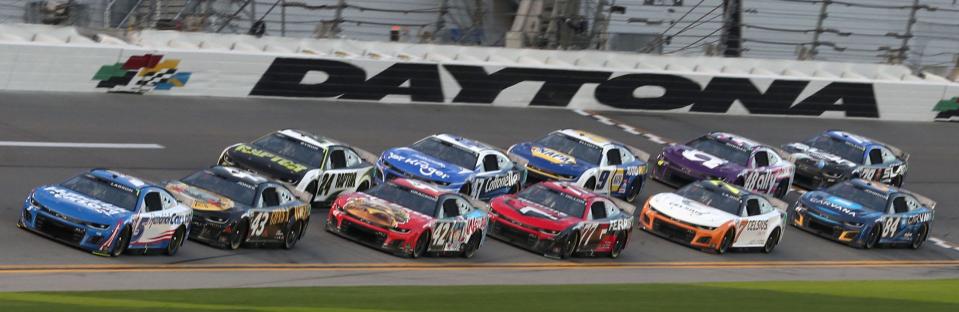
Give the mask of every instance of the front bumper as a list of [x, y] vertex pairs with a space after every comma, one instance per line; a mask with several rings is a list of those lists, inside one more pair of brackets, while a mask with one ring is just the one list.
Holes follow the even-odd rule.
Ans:
[[414, 241], [419, 233], [412, 231], [405, 233], [401, 233], [369, 224], [344, 212], [337, 209], [337, 207], [332, 207], [326, 223], [326, 227], [327, 231], [348, 239], [370, 247], [375, 248], [400, 256], [410, 256], [413, 251]]
[[199, 214], [195, 210], [190, 224], [189, 239], [200, 242], [219, 247], [225, 247], [229, 245], [230, 237], [236, 229], [237, 225], [235, 220], [227, 220], [223, 222], [214, 222], [207, 219], [207, 215]]
[[640, 226], [645, 230], [656, 235], [678, 243], [698, 248], [711, 249], [718, 249], [719, 245], [722, 241], [724, 232], [722, 227], [709, 230], [678, 220], [660, 213], [650, 208], [643, 210], [640, 216]]
[[113, 244], [108, 242], [116, 240], [115, 230], [118, 225], [112, 225], [105, 229], [99, 229], [65, 219], [46, 207], [35, 207], [27, 201], [21, 212], [19, 224], [22, 228], [53, 240], [99, 255], [107, 255]]
[[825, 188], [842, 181], [846, 179], [841, 175], [828, 176], [820, 169], [815, 165], [804, 163], [797, 164], [793, 182], [797, 186], [810, 190], [815, 190]]
[[550, 257], [559, 257], [561, 253], [561, 244], [556, 243], [556, 236], [550, 236], [500, 216], [491, 215], [488, 235], [497, 239], [521, 248]]
[[866, 228], [849, 226], [842, 223], [822, 216], [812, 211], [806, 210], [801, 212], [796, 212], [794, 216], [790, 221], [793, 226], [813, 234], [839, 242], [851, 245], [861, 245], [861, 239]]

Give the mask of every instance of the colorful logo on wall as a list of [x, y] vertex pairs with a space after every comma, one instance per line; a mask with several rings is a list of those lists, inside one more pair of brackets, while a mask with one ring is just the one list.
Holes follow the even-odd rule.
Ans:
[[177, 71], [180, 60], [176, 59], [163, 60], [163, 55], [146, 54], [131, 56], [123, 63], [118, 63], [102, 66], [97, 72], [92, 79], [98, 81], [97, 88], [107, 88], [109, 92], [120, 92], [143, 93], [153, 90], [169, 90], [175, 87], [183, 87], [188, 81], [192, 73]]
[[939, 101], [933, 109], [933, 111], [938, 112], [936, 119], [939, 120], [959, 120], [959, 97], [954, 97], [950, 99], [946, 99]]

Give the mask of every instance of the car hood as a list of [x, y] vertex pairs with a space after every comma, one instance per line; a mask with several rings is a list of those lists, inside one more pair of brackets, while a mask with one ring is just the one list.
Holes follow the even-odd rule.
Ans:
[[386, 150], [381, 157], [382, 161], [395, 169], [406, 173], [413, 177], [427, 181], [437, 181], [452, 184], [465, 182], [474, 172], [471, 170], [449, 163], [437, 159], [410, 148], [403, 147]]
[[514, 145], [509, 151], [514, 155], [519, 156], [527, 160], [528, 164], [534, 167], [548, 171], [551, 173], [566, 176], [577, 177], [587, 170], [596, 167], [595, 165], [561, 152], [539, 145], [529, 142], [525, 142]]
[[675, 219], [691, 224], [709, 227], [718, 227], [727, 222], [734, 220], [737, 216], [706, 205], [680, 196], [674, 193], [662, 193], [654, 196], [649, 200], [650, 206], [658, 212]]
[[804, 160], [813, 162], [821, 169], [828, 167], [832, 167], [838, 169], [843, 169], [850, 170], [856, 168], [858, 164], [834, 154], [808, 146], [802, 143], [792, 143], [781, 146], [784, 150], [792, 154], [795, 159], [799, 162]]
[[524, 225], [556, 231], [561, 231], [582, 221], [578, 218], [563, 213], [533, 202], [517, 199], [514, 195], [497, 197], [491, 204], [491, 209], [513, 221], [518, 222]]
[[226, 154], [230, 158], [233, 163], [232, 165], [242, 168], [249, 169], [284, 182], [293, 183], [297, 183], [310, 170], [315, 168], [265, 150], [254, 147], [248, 144], [238, 144], [227, 149]]
[[362, 193], [353, 193], [345, 201], [341, 207], [345, 212], [353, 217], [372, 225], [387, 228], [396, 228], [411, 229], [426, 223], [433, 218], [417, 213], [397, 204], [375, 197]]
[[101, 224], [112, 225], [119, 220], [124, 219], [132, 215], [132, 212], [125, 209], [64, 188], [59, 186], [43, 186], [38, 188], [34, 191], [33, 198], [46, 208], [70, 219]]
[[225, 211], [235, 207], [241, 206], [230, 199], [215, 193], [199, 188], [191, 186], [179, 181], [172, 181], [163, 186], [170, 192], [181, 202], [195, 210], [202, 211]]
[[859, 221], [865, 219], [867, 220], [874, 219], [882, 215], [882, 213], [869, 209], [860, 204], [838, 196], [822, 191], [808, 192], [801, 197], [801, 202], [803, 206], [809, 209], [814, 210], [831, 219], [842, 221]]
[[706, 154], [718, 159], [723, 158], [703, 152], [688, 146], [675, 144], [667, 146], [663, 150], [662, 155], [665, 160], [680, 167], [688, 169], [693, 172], [697, 172], [702, 174], [724, 179], [727, 181], [733, 181], [745, 170], [744, 166], [730, 162], [724, 161], [716, 167], [709, 167], [705, 166], [703, 161], [695, 160], [691, 160], [682, 154], [687, 151], [696, 151], [700, 153]]

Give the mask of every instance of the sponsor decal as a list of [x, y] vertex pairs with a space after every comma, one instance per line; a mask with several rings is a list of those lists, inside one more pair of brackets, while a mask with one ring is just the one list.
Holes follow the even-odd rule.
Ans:
[[444, 251], [460, 251], [462, 247], [477, 230], [485, 229], [488, 220], [484, 217], [482, 218], [475, 218], [464, 220], [459, 220], [451, 222], [435, 222], [431, 244], [435, 250]]
[[332, 189], [340, 190], [347, 188], [353, 188], [357, 183], [357, 172], [344, 172], [340, 173], [325, 173], [319, 186], [317, 193], [324, 196], [329, 194]]
[[[819, 116], [828, 111], [842, 112], [848, 117], [879, 118], [873, 83], [833, 82], [821, 85], [810, 86], [810, 80], [774, 79], [761, 89], [750, 78], [714, 77], [703, 83], [682, 75], [655, 73], [633, 73], [614, 76], [614, 72], [520, 67], [506, 67], [490, 72], [483, 66], [472, 65], [396, 63], [369, 78], [365, 69], [348, 62], [335, 60], [277, 57], [250, 92], [251, 96], [270, 96], [335, 98], [347, 100], [381, 100], [390, 95], [407, 95], [412, 101], [443, 103], [449, 98], [452, 102], [492, 104], [503, 91], [522, 82], [533, 81], [542, 83], [528, 104], [532, 106], [569, 106], [573, 98], [585, 84], [596, 85], [592, 95], [599, 104], [622, 109], [651, 110], [674, 110], [687, 109], [693, 112], [727, 113], [734, 103], [739, 103], [751, 114]], [[309, 72], [324, 72], [328, 78], [320, 83], [302, 83]], [[652, 88], [662, 90], [655, 96], [636, 96], [635, 91], [641, 88]], [[456, 94], [444, 94], [443, 83], [454, 83], [461, 88]], [[440, 71], [445, 71], [454, 81], [443, 81]]]
[[699, 162], [703, 166], [709, 169], [714, 169], [729, 162], [729, 161], [697, 150], [691, 149], [686, 149], [682, 151], [682, 156], [687, 159], [695, 162]]
[[936, 120], [959, 120], [959, 101], [959, 97], [953, 97], [949, 99], [944, 99], [940, 101], [934, 106], [933, 111], [937, 113]]
[[356, 218], [367, 223], [383, 227], [394, 228], [400, 225], [408, 222], [410, 218], [408, 210], [401, 208], [382, 200], [375, 198], [370, 197], [366, 198], [352, 198], [347, 201], [343, 208], [347, 213]]
[[905, 174], [906, 166], [899, 164], [901, 165], [896, 165], [889, 168], [862, 167], [860, 173], [860, 177], [865, 180], [876, 181], [884, 183], [891, 183], [892, 179]]
[[308, 167], [279, 156], [267, 151], [254, 148], [247, 145], [239, 145], [233, 150], [236, 152], [251, 155], [257, 157], [266, 159], [285, 168], [291, 172], [298, 173], [309, 169]]
[[564, 165], [569, 164], [576, 164], [576, 159], [572, 156], [549, 148], [543, 147], [534, 146], [530, 148], [532, 156], [546, 160], [554, 164]]
[[48, 192], [55, 198], [93, 209], [98, 213], [113, 216], [127, 212], [127, 210], [108, 203], [92, 199], [70, 191], [56, 187], [45, 187], [44, 191]]
[[183, 87], [189, 80], [191, 73], [178, 71], [180, 60], [176, 59], [163, 60], [163, 55], [146, 54], [132, 56], [122, 63], [103, 65], [93, 76], [92, 80], [99, 81], [96, 88], [106, 88], [110, 92], [126, 92], [142, 94], [154, 90], [169, 90], [175, 87]]
[[849, 201], [844, 199], [834, 197], [827, 200], [819, 199], [814, 199], [810, 200], [811, 203], [822, 206], [828, 207], [846, 214], [852, 217], [856, 217], [858, 213], [856, 210], [845, 207], [846, 206], [858, 206], [858, 204]]
[[753, 191], [759, 191], [764, 193], [768, 193], [772, 192], [776, 185], [777, 179], [777, 173], [771, 170], [763, 170], [761, 171], [749, 171], [745, 174], [744, 185], [745, 189]]
[[435, 176], [444, 179], [448, 179], [449, 175], [432, 166], [430, 163], [424, 160], [418, 159], [409, 158], [401, 155], [390, 152], [387, 156], [388, 159], [402, 162], [408, 164], [412, 166], [419, 167], [419, 173], [424, 176], [429, 177], [433, 177]]
[[519, 183], [520, 174], [514, 171], [511, 171], [507, 174], [494, 177], [484, 178], [477, 178], [473, 183], [472, 190], [474, 197], [491, 192], [491, 191], [514, 186]]

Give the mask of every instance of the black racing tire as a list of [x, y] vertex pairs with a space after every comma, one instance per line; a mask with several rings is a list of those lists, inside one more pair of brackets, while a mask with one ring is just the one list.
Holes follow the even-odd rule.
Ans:
[[627, 194], [625, 198], [625, 201], [629, 203], [633, 203], [638, 196], [641, 190], [643, 185], [643, 181], [641, 181], [640, 177], [637, 177]]
[[627, 234], [622, 233], [617, 235], [617, 238], [610, 252], [609, 257], [615, 259], [619, 257], [624, 249], [627, 242], [628, 238]]
[[474, 257], [479, 248], [482, 238], [482, 233], [478, 231], [471, 236], [464, 247], [462, 251], [461, 256], [468, 259]]
[[247, 238], [248, 233], [249, 229], [249, 223], [246, 219], [242, 219], [239, 223], [236, 229], [230, 237], [227, 248], [231, 250], [236, 250], [240, 248]]
[[470, 182], [466, 182], [466, 184], [465, 184], [460, 188], [459, 193], [467, 197], [470, 197], [472, 189], [471, 188]]
[[368, 190], [370, 187], [370, 182], [366, 181], [362, 181], [356, 189], [356, 192], [362, 192]]
[[289, 231], [284, 237], [283, 248], [286, 249], [291, 249], [295, 246], [299, 239], [300, 234], [302, 230], [302, 222], [297, 221], [292, 224]]
[[118, 257], [122, 255], [127, 249], [130, 242], [131, 235], [131, 231], [129, 227], [124, 227], [119, 236], [115, 244], [109, 254], [112, 257]]
[[428, 231], [426, 231], [418, 237], [414, 248], [410, 254], [411, 258], [420, 258], [426, 255], [428, 251], [429, 246], [431, 239], [431, 233]]
[[918, 233], [913, 237], [913, 240], [910, 245], [910, 248], [917, 249], [921, 248], [924, 243], [928, 238], [929, 228], [928, 224], [922, 224], [920, 228]]
[[789, 192], [789, 184], [788, 180], [782, 180], [784, 181], [780, 182], [778, 186], [774, 196], [778, 199], [785, 199]]
[[590, 191], [595, 191], [596, 183], [596, 179], [592, 177], [588, 179], [584, 185], [584, 188]]
[[863, 249], [871, 249], [877, 247], [881, 238], [881, 235], [883, 228], [881, 223], [878, 223], [873, 226], [872, 230], [868, 233], [866, 240], [862, 244]]
[[735, 236], [735, 229], [729, 229], [723, 236], [722, 240], [719, 246], [717, 247], [716, 252], [719, 254], [724, 254], [729, 251], [734, 242]]
[[185, 238], [185, 229], [181, 226], [176, 230], [171, 238], [169, 243], [165, 251], [165, 255], [170, 256], [174, 256], [178, 251], [184, 242]]
[[774, 230], [767, 239], [767, 240], [762, 249], [762, 252], [768, 254], [772, 252], [778, 244], [781, 236], [781, 228], [777, 227]]
[[563, 246], [560, 255], [560, 259], [566, 259], [571, 258], [575, 254], [577, 245], [579, 241], [579, 236], [580, 236], [578, 232], [574, 232], [563, 242]]

